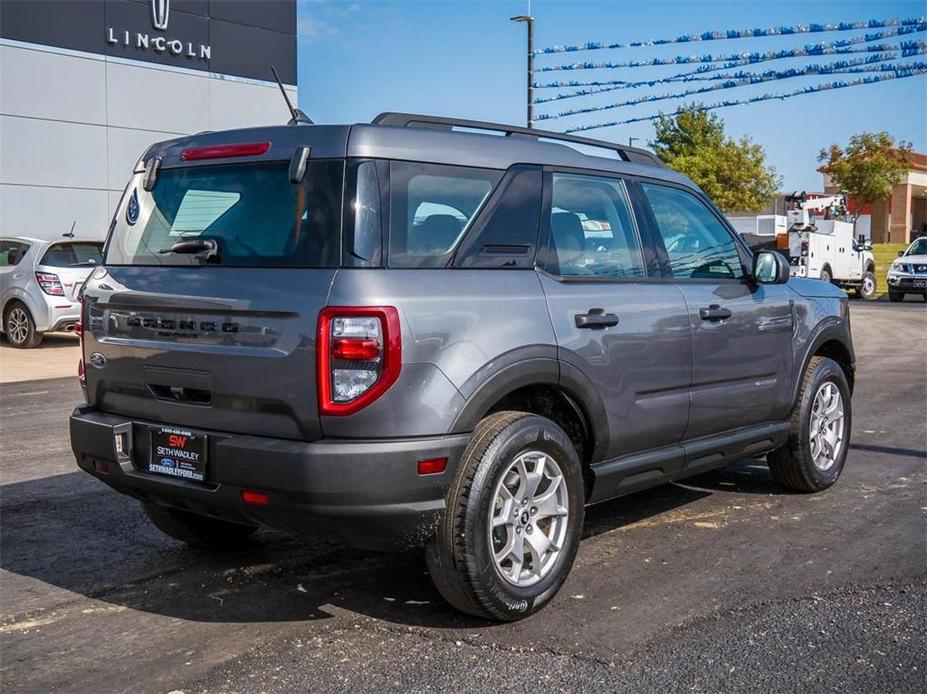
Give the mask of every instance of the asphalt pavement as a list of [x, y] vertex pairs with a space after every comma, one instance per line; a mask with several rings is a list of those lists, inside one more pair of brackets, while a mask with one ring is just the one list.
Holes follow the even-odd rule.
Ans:
[[746, 459], [724, 469], [587, 509], [585, 536], [570, 577], [558, 597], [538, 615], [514, 624], [496, 625], [460, 615], [445, 605], [429, 582], [420, 553], [370, 554], [263, 530], [256, 545], [233, 555], [207, 555], [171, 541], [149, 525], [138, 505], [76, 469], [68, 444], [67, 416], [81, 397], [75, 378], [0, 384], [0, 686], [5, 692], [460, 691], [799, 691], [925, 691], [927, 682], [927, 306], [854, 303], [850, 312], [858, 362], [852, 442], [844, 474], [834, 488], [818, 495], [789, 494], [774, 486], [763, 460]]

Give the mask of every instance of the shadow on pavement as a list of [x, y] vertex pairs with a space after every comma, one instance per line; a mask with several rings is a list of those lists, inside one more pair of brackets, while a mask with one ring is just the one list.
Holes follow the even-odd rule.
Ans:
[[[462, 615], [446, 605], [431, 584], [421, 551], [387, 554], [366, 553], [333, 544], [266, 531], [258, 533], [259, 541], [232, 554], [218, 555], [190, 549], [163, 536], [149, 524], [139, 505], [80, 472], [5, 485], [0, 513], [0, 565], [4, 570], [118, 606], [181, 619], [206, 622], [289, 622], [332, 618], [339, 608], [396, 623], [444, 628], [476, 628], [489, 623]], [[670, 511], [710, 495], [733, 491], [774, 493], [776, 489], [767, 475], [754, 468], [766, 466], [751, 460], [690, 480], [686, 486], [668, 485], [588, 508], [584, 537], [590, 537]], [[19, 603], [7, 585], [6, 612], [20, 614], [35, 608]]]

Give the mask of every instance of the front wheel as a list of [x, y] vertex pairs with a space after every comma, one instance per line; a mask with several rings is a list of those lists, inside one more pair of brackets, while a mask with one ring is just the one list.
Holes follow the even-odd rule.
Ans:
[[895, 292], [889, 291], [888, 295], [890, 302], [901, 302], [904, 298], [904, 294], [900, 292]]
[[459, 465], [446, 500], [446, 509], [435, 536], [425, 545], [428, 568], [437, 589], [448, 602], [461, 611], [481, 617], [505, 621], [519, 620], [539, 610], [556, 595], [570, 570], [578, 547], [584, 518], [584, 491], [581, 464], [572, 442], [560, 427], [544, 417], [518, 412], [501, 412], [485, 418], [476, 428]]
[[851, 429], [851, 404], [849, 386], [844, 372], [835, 361], [824, 357], [813, 357], [806, 368], [799, 397], [791, 416], [788, 442], [781, 448], [768, 454], [767, 459], [773, 478], [780, 486], [800, 492], [818, 492], [833, 485], [841, 473], [847, 456]]
[[874, 274], [868, 270], [863, 276], [861, 283], [856, 289], [858, 297], [864, 300], [873, 300], [876, 296], [876, 280]]

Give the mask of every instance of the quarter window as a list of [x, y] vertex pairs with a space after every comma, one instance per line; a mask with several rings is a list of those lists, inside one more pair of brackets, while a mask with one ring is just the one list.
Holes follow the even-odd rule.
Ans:
[[29, 244], [13, 241], [0, 241], [0, 267], [9, 267], [16, 266], [22, 259], [25, 255], [29, 247]]
[[657, 231], [665, 247], [673, 277], [679, 279], [739, 279], [743, 277], [743, 268], [733, 237], [712, 212], [692, 194], [676, 188], [646, 183], [642, 186], [656, 222]]
[[639, 240], [623, 185], [620, 181], [608, 178], [556, 173], [552, 176], [551, 208], [549, 216], [550, 244], [545, 269], [560, 276], [576, 276], [627, 278], [645, 277], [645, 272]]
[[474, 216], [502, 176], [502, 171], [402, 162], [392, 162], [390, 166], [390, 209], [389, 266], [395, 267], [435, 268], [445, 266]]

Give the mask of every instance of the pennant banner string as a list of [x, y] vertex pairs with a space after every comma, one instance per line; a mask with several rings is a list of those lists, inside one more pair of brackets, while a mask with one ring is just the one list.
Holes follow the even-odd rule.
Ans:
[[718, 31], [708, 31], [700, 33], [640, 41], [612, 43], [592, 42], [570, 45], [559, 45], [535, 50], [534, 55], [553, 54], [594, 50], [630, 48], [733, 39], [783, 36], [883, 28], [897, 26], [904, 27], [927, 22], [927, 16], [903, 19], [895, 18], [885, 20], [873, 19], [866, 21], [830, 23], [824, 24], [817, 23], [780, 26], [776, 27]]
[[[708, 63], [732, 61], [743, 61], [754, 63], [793, 57], [801, 57], [858, 52], [875, 52], [878, 47], [853, 47], [858, 45], [896, 36], [927, 31], [927, 23], [900, 28], [835, 42], [825, 42], [814, 44], [807, 44], [800, 48], [765, 52], [739, 53], [719, 56], [711, 54], [680, 56], [621, 62], [588, 62], [548, 66], [536, 68], [534, 72], [543, 72], [573, 70], [606, 69], [698, 63]], [[902, 42], [902, 49], [907, 44], [916, 42]], [[878, 50], [890, 50], [883, 47]]]
[[[760, 73], [741, 70], [733, 73], [723, 73], [678, 80], [683, 82], [725, 80], [722, 84], [709, 86], [680, 93], [679, 96], [704, 93], [715, 90], [811, 75], [823, 75], [845, 73], [890, 72], [902, 68], [909, 67], [914, 64], [902, 65], [884, 62], [888, 54], [877, 54], [878, 61], [869, 60], [841, 61], [825, 65], [817, 64], [777, 71], [771, 70]], [[535, 105], [554, 101], [598, 94], [639, 86], [654, 86], [651, 82], [621, 84], [614, 86], [588, 89], [534, 100]], [[674, 98], [674, 95], [660, 95], [639, 98], [622, 104], [588, 109], [575, 109], [552, 115], [540, 115], [537, 120], [542, 120], [622, 106]], [[927, 43], [918, 50], [919, 55], [927, 54]]]
[[[777, 94], [771, 93], [743, 99], [724, 101], [713, 104], [699, 106], [697, 110], [704, 111], [754, 103], [769, 100], [782, 100], [801, 95], [845, 88], [910, 77], [927, 74], [927, 69], [900, 70], [896, 73], [881, 74], [849, 81], [838, 81], [807, 87], [790, 92]], [[574, 133], [638, 122], [655, 120], [665, 116], [675, 116], [683, 113], [684, 109], [679, 109], [673, 112], [630, 118], [622, 120], [574, 127], [562, 131], [566, 133]]]
[[[544, 121], [582, 114], [598, 112], [663, 100], [683, 98], [715, 91], [735, 88], [796, 77], [806, 74], [830, 74], [826, 72], [804, 72], [797, 70], [792, 74], [774, 74], [767, 76], [753, 77], [730, 80], [696, 89], [692, 89], [673, 93], [646, 96], [606, 105], [596, 105], [572, 109], [554, 114], [541, 114], [536, 117], [535, 121]], [[927, 62], [915, 62], [908, 65], [883, 64], [875, 66], [848, 68], [836, 71], [840, 73], [863, 73], [873, 71], [898, 75], [913, 70], [927, 71]]]

